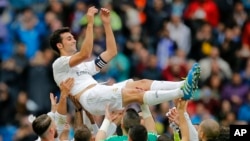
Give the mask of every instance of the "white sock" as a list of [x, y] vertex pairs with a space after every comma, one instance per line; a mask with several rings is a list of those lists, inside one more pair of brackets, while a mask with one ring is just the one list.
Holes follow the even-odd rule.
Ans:
[[179, 88], [172, 90], [166, 90], [150, 91], [146, 91], [144, 94], [143, 100], [144, 104], [146, 104], [150, 106], [159, 104], [167, 101], [174, 100], [174, 99], [183, 97], [183, 93], [181, 89]]
[[151, 85], [150, 90], [171, 90], [179, 88], [184, 84], [185, 80], [181, 81], [175, 81], [177, 82], [171, 81], [158, 81], [154, 80]]

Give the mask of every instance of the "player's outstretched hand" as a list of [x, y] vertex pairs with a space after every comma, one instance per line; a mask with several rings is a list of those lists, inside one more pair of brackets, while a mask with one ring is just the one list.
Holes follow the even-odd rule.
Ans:
[[109, 24], [110, 22], [110, 10], [106, 8], [101, 8], [100, 16], [103, 23], [104, 24]]
[[57, 96], [53, 96], [55, 95], [52, 93], [50, 93], [50, 97], [51, 107], [51, 112], [56, 112], [58, 104], [57, 101]]
[[94, 24], [94, 16], [97, 12], [98, 14], [98, 9], [93, 6], [89, 7], [89, 8], [86, 15], [87, 15], [87, 19], [89, 24]]

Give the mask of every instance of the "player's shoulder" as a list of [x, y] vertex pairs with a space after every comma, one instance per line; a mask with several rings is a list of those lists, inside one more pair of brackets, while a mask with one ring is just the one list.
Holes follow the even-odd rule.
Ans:
[[59, 64], [63, 64], [61, 63], [65, 62], [70, 59], [71, 56], [61, 56], [56, 59], [55, 60], [53, 63], [53, 65]]

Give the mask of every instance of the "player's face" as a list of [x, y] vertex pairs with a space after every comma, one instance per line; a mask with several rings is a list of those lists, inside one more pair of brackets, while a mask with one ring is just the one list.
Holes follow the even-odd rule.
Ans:
[[62, 43], [63, 48], [66, 52], [70, 52], [70, 53], [78, 51], [77, 50], [76, 45], [76, 41], [71, 33], [67, 32], [62, 34], [61, 33]]

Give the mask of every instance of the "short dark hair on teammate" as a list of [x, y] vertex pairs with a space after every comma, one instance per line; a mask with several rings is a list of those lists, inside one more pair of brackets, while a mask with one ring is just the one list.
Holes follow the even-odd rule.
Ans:
[[53, 50], [59, 54], [60, 54], [59, 49], [57, 47], [57, 43], [61, 43], [62, 41], [61, 34], [68, 32], [70, 32], [70, 29], [67, 27], [63, 27], [59, 29], [58, 29], [52, 33], [52, 35], [50, 37], [50, 45]]
[[128, 133], [129, 128], [130, 128], [135, 125], [139, 125], [141, 120], [141, 119], [139, 115], [134, 109], [130, 108], [128, 109], [127, 109], [123, 117], [123, 126], [126, 132]]
[[90, 131], [87, 126], [83, 126], [79, 127], [75, 129], [74, 140], [77, 141], [90, 141], [91, 137], [92, 136]]
[[52, 121], [52, 120], [47, 114], [43, 114], [39, 116], [32, 122], [32, 127], [34, 132], [39, 136], [42, 136], [46, 131], [49, 127]]
[[146, 130], [145, 126], [138, 124], [139, 125], [135, 125], [130, 128], [128, 134], [130, 139], [132, 139], [134, 141], [147, 141], [147, 128]]
[[173, 138], [170, 137], [164, 134], [161, 134], [157, 139], [157, 141], [174, 141]]

